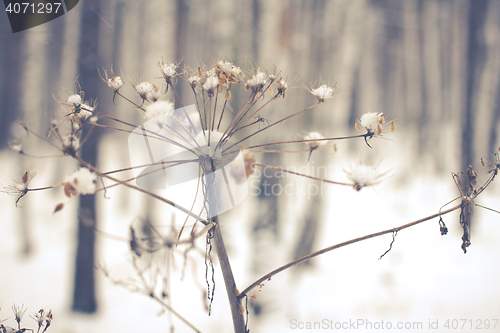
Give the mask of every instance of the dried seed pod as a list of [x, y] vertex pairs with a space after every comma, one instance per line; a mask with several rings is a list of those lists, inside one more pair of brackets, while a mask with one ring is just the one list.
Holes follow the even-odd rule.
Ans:
[[69, 198], [74, 195], [74, 196], [78, 195], [78, 191], [69, 183], [64, 183], [64, 191], [65, 195]]
[[397, 127], [396, 126], [395, 122], [393, 120], [391, 123], [390, 129], [392, 133], [393, 132], [394, 133], [395, 132]]
[[245, 311], [243, 306], [240, 304], [238, 304], [238, 309], [240, 314], [244, 314]]
[[356, 120], [355, 124], [355, 128], [358, 132], [359, 131], [361, 130], [360, 126], [359, 121]]
[[55, 214], [56, 213], [60, 211], [64, 208], [64, 203], [60, 203], [57, 205], [56, 206], [53, 213]]
[[377, 127], [377, 135], [379, 135], [379, 137], [382, 133], [383, 129], [379, 124]]
[[28, 172], [25, 172], [25, 173], [22, 177], [21, 179], [23, 184], [26, 184], [27, 183], [29, 179], [29, 175]]
[[225, 100], [229, 101], [231, 98], [231, 92], [230, 90], [226, 90], [225, 96]]
[[337, 147], [336, 144], [333, 144], [333, 152], [336, 153], [337, 153], [338, 149], [337, 151]]

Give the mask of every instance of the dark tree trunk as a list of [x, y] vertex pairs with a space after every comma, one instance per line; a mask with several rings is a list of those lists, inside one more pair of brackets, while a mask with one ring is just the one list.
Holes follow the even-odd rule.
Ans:
[[12, 34], [7, 20], [2, 20], [0, 27], [0, 78], [2, 78], [0, 81], [0, 149], [6, 147], [9, 139], [10, 131], [10, 126], [14, 120], [22, 115], [20, 108], [22, 69], [24, 62], [22, 50], [24, 43], [24, 34]]
[[[94, 230], [96, 222], [95, 203], [95, 196], [80, 196], [80, 208], [78, 216], [78, 233], [73, 301], [72, 307], [73, 311], [88, 313], [95, 313], [97, 306], [95, 284], [95, 235]], [[80, 51], [78, 61], [79, 82], [83, 91], [85, 91], [85, 100], [95, 99], [98, 95], [98, 88], [101, 82], [97, 72], [99, 66], [98, 57], [99, 16], [95, 13], [99, 12], [99, 0], [88, 0], [82, 3], [82, 11], [80, 43]], [[93, 131], [81, 150], [81, 158], [95, 166], [97, 161], [97, 131]]]
[[474, 115], [474, 96], [478, 93], [476, 88], [479, 84], [479, 75], [484, 65], [485, 47], [482, 38], [483, 29], [487, 11], [488, 4], [488, 0], [470, 0], [469, 5], [467, 48], [466, 89], [466, 98], [464, 114], [462, 122], [462, 155], [461, 170], [465, 171], [469, 165], [472, 165], [474, 160], [474, 126], [475, 122]]

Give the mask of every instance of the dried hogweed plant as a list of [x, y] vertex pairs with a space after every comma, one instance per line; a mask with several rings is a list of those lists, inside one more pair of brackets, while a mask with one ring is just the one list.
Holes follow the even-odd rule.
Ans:
[[[30, 332], [32, 333], [36, 331], [30, 328], [22, 327], [21, 323], [25, 314], [27, 310], [23, 306], [19, 307], [18, 305], [14, 304], [12, 307], [14, 318], [17, 324], [17, 328], [6, 326], [1, 323], [6, 320], [0, 320], [0, 333], [19, 333]], [[45, 333], [51, 325], [53, 318], [52, 312], [50, 309], [47, 313], [44, 309], [40, 309], [38, 312], [29, 316], [37, 323], [36, 333]]]
[[[471, 178], [472, 170], [453, 176], [461, 192], [461, 203], [451, 208], [409, 223], [330, 246], [286, 264], [261, 277], [240, 292], [235, 281], [221, 231], [219, 215], [230, 209], [243, 200], [248, 190], [246, 181], [254, 172], [255, 168], [266, 168], [334, 185], [351, 187], [357, 191], [385, 180], [388, 172], [378, 172], [377, 167], [360, 164], [345, 170], [347, 182], [326, 179], [259, 162], [259, 153], [303, 153], [308, 162], [313, 152], [328, 144], [332, 144], [336, 150], [335, 141], [362, 138], [370, 148], [369, 140], [397, 130], [394, 121], [387, 121], [382, 113], [366, 113], [355, 124], [355, 129], [366, 133], [351, 136], [326, 137], [315, 131], [305, 134], [296, 140], [247, 144], [253, 138], [258, 138], [260, 133], [270, 131], [333, 98], [336, 88], [325, 84], [310, 86], [309, 92], [316, 99], [314, 103], [273, 122], [259, 116], [274, 102], [285, 97], [289, 84], [275, 68], [271, 71], [256, 68], [246, 73], [229, 61], [221, 60], [206, 68], [180, 70], [180, 62], [166, 63], [162, 59], [157, 65], [164, 81], [161, 85], [144, 80], [132, 83], [137, 97], [126, 97], [121, 90], [125, 83], [121, 76], [106, 72], [101, 77], [113, 93], [113, 103], [117, 97], [124, 99], [140, 113], [144, 120], [143, 124], [134, 124], [98, 111], [96, 102], [85, 102], [83, 91], [59, 99], [66, 110], [62, 116], [54, 119], [45, 137], [36, 133], [23, 123], [24, 130], [44, 140], [59, 151], [61, 156], [71, 156], [82, 166], [59, 184], [38, 188], [29, 186], [35, 174], [28, 170], [17, 184], [5, 187], [3, 191], [16, 197], [16, 203], [31, 191], [47, 190], [61, 187], [68, 200], [81, 195], [91, 195], [118, 186], [124, 186], [140, 192], [175, 208], [179, 213], [172, 218], [166, 231], [146, 220], [133, 222], [128, 229], [131, 261], [136, 273], [135, 278], [115, 279], [105, 265], [101, 265], [102, 271], [115, 282], [131, 290], [145, 294], [160, 303], [172, 315], [177, 317], [195, 331], [199, 331], [189, 320], [175, 310], [170, 299], [170, 272], [180, 258], [182, 264], [180, 268], [183, 276], [188, 262], [195, 261], [195, 255], [202, 255], [205, 265], [205, 273], [207, 308], [209, 315], [215, 292], [215, 271], [212, 250], [215, 246], [230, 305], [234, 329], [238, 333], [248, 331], [248, 301], [254, 301], [267, 280], [282, 271], [317, 256], [341, 247], [371, 238], [392, 233], [393, 239], [388, 250], [381, 257], [389, 252], [399, 231], [438, 217], [442, 235], [446, 230], [442, 216], [458, 209], [462, 211], [460, 222], [464, 228], [463, 249], [470, 245], [470, 211], [475, 199], [493, 180], [500, 168], [497, 152], [489, 163], [491, 175], [484, 185], [476, 189], [476, 180]], [[94, 129], [124, 132], [129, 135], [128, 143], [132, 166], [108, 171], [98, 169], [81, 158], [78, 153]], [[154, 191], [180, 185], [183, 193], [192, 193], [187, 204], [181, 204], [180, 194], [171, 199]], [[192, 105], [183, 104], [176, 90], [179, 78], [185, 79], [192, 92]], [[230, 107], [233, 89], [243, 89], [247, 97], [241, 108]], [[10, 145], [12, 149], [26, 156], [34, 156], [25, 152], [20, 141], [12, 141]], [[307, 149], [296, 151], [280, 147], [298, 143], [306, 144]], [[54, 213], [61, 211], [67, 203], [61, 202], [54, 208]], [[183, 216], [179, 224], [175, 223], [176, 216]], [[104, 118], [108, 120], [105, 125], [97, 120]], [[172, 99], [181, 106], [175, 109]]]

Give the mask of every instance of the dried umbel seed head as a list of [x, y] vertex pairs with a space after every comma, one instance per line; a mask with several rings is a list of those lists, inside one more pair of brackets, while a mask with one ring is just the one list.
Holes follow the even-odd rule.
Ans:
[[382, 173], [379, 172], [376, 167], [367, 165], [357, 164], [359, 165], [351, 166], [349, 170], [344, 170], [347, 178], [353, 182], [353, 187], [356, 191], [360, 191], [364, 187], [371, 186], [377, 184], [384, 180], [382, 179], [389, 171]]
[[209, 96], [213, 96], [215, 92], [218, 88], [219, 83], [219, 79], [217, 76], [213, 76], [213, 75], [207, 77], [204, 84], [203, 85], [203, 89], [207, 92]]
[[161, 93], [158, 88], [154, 83], [152, 88], [146, 96], [146, 99], [151, 102], [156, 102], [161, 97]]
[[64, 183], [64, 191], [67, 196], [70, 197], [73, 195], [90, 195], [95, 193], [97, 189], [97, 175], [86, 168], [81, 168], [71, 175], [67, 177]]
[[222, 85], [227, 85], [230, 83], [238, 83], [239, 81], [236, 77], [241, 73], [241, 69], [233, 64], [233, 63], [223, 60], [222, 60], [217, 63], [217, 69], [219, 73], [219, 79]]
[[155, 87], [155, 85], [149, 82], [145, 81], [144, 81], [134, 85], [133, 85], [135, 90], [142, 99], [143, 101], [148, 99], [148, 96]]
[[[366, 128], [368, 135], [375, 135], [379, 136], [382, 134], [384, 125], [386, 124], [385, 119], [382, 113], [366, 113], [356, 122], [355, 127], [358, 132], [362, 128]], [[396, 129], [394, 122], [391, 122], [391, 131], [395, 131]]]
[[196, 86], [200, 85], [201, 77], [197, 75], [194, 75], [188, 78], [188, 82], [190, 85], [193, 90]]
[[276, 81], [275, 84], [277, 91], [277, 95], [280, 96], [285, 97], [285, 92], [289, 85], [288, 84], [285, 79], [280, 79]]
[[82, 103], [76, 115], [75, 121], [81, 120], [85, 120], [88, 118], [93, 116], [94, 107], [84, 103]]
[[67, 100], [68, 103], [76, 108], [79, 107], [82, 102], [82, 97], [78, 94], [72, 94], [74, 95], [70, 95]]
[[[311, 149], [317, 149], [317, 148], [326, 144], [326, 141], [317, 141], [325, 138], [319, 133], [317, 132], [309, 132], [304, 138], [304, 140], [308, 140], [305, 142], [310, 148]], [[314, 141], [309, 141], [312, 140]]]
[[106, 83], [107, 83], [110, 88], [116, 93], [122, 87], [124, 83], [120, 76], [114, 76], [111, 78], [107, 79]]
[[256, 70], [252, 77], [245, 83], [245, 90], [252, 90], [253, 93], [262, 92], [262, 90], [264, 86], [269, 78], [269, 77], [265, 72], [258, 70]]
[[168, 84], [172, 83], [172, 78], [176, 76], [177, 74], [178, 63], [169, 63], [165, 64], [162, 59], [162, 61], [157, 64], [163, 77]]
[[329, 99], [333, 98], [334, 89], [324, 84], [319, 87], [315, 89], [311, 89], [311, 94], [315, 96], [318, 100], [320, 102], [324, 102]]
[[148, 120], [152, 119], [168, 112], [170, 112], [174, 110], [174, 105], [172, 102], [168, 101], [157, 101], [147, 106], [144, 114], [144, 118]]

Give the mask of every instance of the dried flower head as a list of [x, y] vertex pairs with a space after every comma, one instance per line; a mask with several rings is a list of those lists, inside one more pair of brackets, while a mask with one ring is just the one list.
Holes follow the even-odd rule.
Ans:
[[169, 63], [165, 64], [162, 59], [162, 61], [157, 64], [160, 71], [165, 80], [168, 84], [172, 84], [172, 78], [176, 76], [177, 74], [178, 63]]
[[18, 327], [27, 309], [24, 309], [24, 305], [23, 305], [20, 307], [14, 304], [13, 305], [12, 310], [14, 314], [16, 322], [18, 323]]
[[315, 96], [318, 100], [320, 102], [324, 102], [327, 100], [332, 98], [333, 96], [334, 89], [324, 84], [319, 87], [315, 89], [311, 89], [311, 94]]
[[350, 166], [349, 170], [344, 170], [347, 178], [353, 182], [353, 187], [356, 191], [360, 191], [364, 187], [371, 186], [379, 183], [385, 179], [381, 179], [391, 170], [389, 170], [383, 173], [379, 172], [376, 167], [367, 165], [358, 164], [354, 166]]
[[144, 118], [148, 120], [152, 119], [158, 116], [174, 110], [174, 105], [172, 102], [168, 101], [156, 101], [146, 107], [146, 111], [144, 114]]
[[326, 141], [318, 141], [316, 140], [321, 140], [325, 138], [319, 133], [317, 132], [309, 132], [304, 138], [304, 140], [315, 140], [313, 141], [308, 141], [304, 142], [311, 148], [309, 149], [317, 149], [317, 148], [326, 144]]
[[241, 72], [241, 69], [233, 64], [233, 63], [223, 60], [222, 60], [217, 63], [217, 69], [219, 73], [219, 81], [224, 85], [226, 85], [230, 83], [238, 83], [239, 81], [237, 77]]
[[137, 84], [133, 84], [133, 86], [136, 91], [143, 101], [148, 100], [148, 98], [150, 94], [155, 88], [155, 86], [157, 91], [159, 89], [153, 84], [149, 82], [145, 81], [144, 81]]
[[66, 178], [64, 182], [65, 190], [65, 194], [69, 197], [73, 195], [90, 195], [95, 193], [97, 189], [97, 175], [86, 168], [81, 168], [71, 175]]
[[188, 78], [188, 82], [190, 85], [193, 90], [197, 85], [200, 85], [201, 77], [197, 75], [194, 75]]
[[119, 92], [117, 91], [122, 87], [124, 83], [120, 76], [114, 76], [108, 79], [109, 78], [107, 78], [106, 82], [111, 89], [115, 92]]
[[93, 116], [94, 107], [84, 103], [82, 103], [77, 114], [77, 115], [81, 120], [85, 120], [88, 118]]
[[284, 98], [285, 96], [285, 92], [289, 85], [286, 81], [285, 79], [280, 79], [274, 82], [277, 90], [277, 93], [278, 97], [281, 96]]
[[245, 84], [245, 90], [247, 90], [251, 89], [253, 93], [261, 92], [269, 77], [266, 73], [258, 69], [257, 69], [253, 75]]
[[51, 323], [52, 319], [52, 313], [50, 309], [48, 313], [43, 309], [40, 309], [39, 311], [32, 316], [29, 316], [37, 322], [38, 328], [37, 332], [40, 332], [41, 328], [45, 326], [45, 327], [42, 332], [43, 333], [47, 330]]
[[78, 108], [82, 102], [82, 98], [81, 95], [77, 94], [73, 94], [69, 96], [67, 100], [68, 103], [76, 108]]
[[215, 91], [217, 88], [219, 84], [219, 79], [218, 77], [214, 75], [211, 75], [207, 77], [205, 82], [203, 85], [203, 89], [207, 92], [209, 96], [213, 96]]
[[15, 180], [13, 185], [1, 186], [0, 191], [1, 192], [8, 194], [17, 198], [16, 201], [16, 208], [20, 199], [27, 194], [29, 190], [29, 186], [31, 182], [36, 175], [36, 172], [27, 170], [23, 175], [20, 182]]
[[370, 135], [381, 135], [382, 133], [383, 127], [385, 123], [385, 119], [383, 115], [383, 113], [366, 113], [359, 119], [359, 123], [355, 129], [360, 130], [360, 126], [361, 127], [365, 128]]

